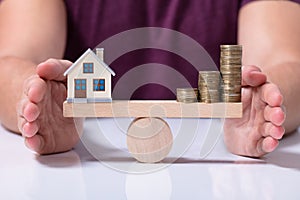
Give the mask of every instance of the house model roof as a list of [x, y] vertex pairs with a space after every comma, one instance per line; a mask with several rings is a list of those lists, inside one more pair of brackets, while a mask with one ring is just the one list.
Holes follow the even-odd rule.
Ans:
[[82, 56], [81, 54], [81, 57], [74, 63], [73, 64], [69, 69], [65, 71], [64, 76], [68, 75], [77, 65], [78, 63], [86, 57], [86, 55], [91, 54], [96, 60], [98, 62], [104, 66], [104, 68], [108, 71], [114, 76], [115, 76], [115, 72], [103, 61], [89, 48]]

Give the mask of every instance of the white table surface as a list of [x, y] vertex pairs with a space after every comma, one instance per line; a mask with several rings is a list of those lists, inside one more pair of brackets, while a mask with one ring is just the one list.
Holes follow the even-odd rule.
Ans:
[[[116, 120], [108, 119], [94, 120], [85, 122], [85, 131], [82, 141], [71, 151], [64, 153], [46, 156], [39, 156], [31, 152], [24, 146], [23, 138], [4, 130], [0, 125], [0, 199], [6, 200], [15, 199], [29, 200], [36, 199], [50, 200], [65, 199], [79, 200], [92, 199], [206, 199], [300, 199], [300, 133], [298, 132], [282, 140], [277, 150], [261, 159], [253, 159], [233, 155], [227, 152], [221, 136], [214, 148], [206, 157], [200, 156], [200, 150], [206, 134], [211, 127], [211, 120], [199, 120], [187, 119], [183, 122], [178, 119], [167, 120], [174, 134], [176, 140], [170, 156], [160, 164], [139, 164], [128, 153], [126, 147], [126, 137], [123, 133], [128, 125], [128, 120], [122, 119]], [[176, 155], [176, 148], [180, 150], [180, 144], [183, 140], [177, 132], [186, 123], [184, 133], [190, 139], [191, 132], [195, 132], [196, 138], [180, 158], [173, 163], [172, 155]], [[193, 124], [198, 124], [196, 132], [194, 131]], [[216, 121], [221, 125], [221, 121]]]

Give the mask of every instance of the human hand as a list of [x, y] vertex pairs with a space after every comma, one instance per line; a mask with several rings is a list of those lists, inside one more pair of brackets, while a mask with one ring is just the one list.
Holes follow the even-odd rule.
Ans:
[[257, 66], [245, 66], [242, 71], [242, 91], [243, 117], [240, 119], [226, 119], [224, 125], [224, 137], [225, 143], [229, 151], [235, 154], [253, 157], [260, 157], [267, 153], [274, 151], [278, 145], [279, 141], [284, 134], [283, 123], [285, 119], [285, 114], [283, 108], [282, 110], [283, 97], [279, 89], [275, 84], [267, 82], [267, 77]]
[[63, 60], [50, 59], [38, 65], [36, 69], [37, 74], [30, 77], [24, 81], [23, 96], [20, 101], [17, 108], [18, 116], [18, 126], [20, 131], [25, 138], [25, 143], [28, 148], [40, 154], [45, 154], [61, 152], [69, 150], [79, 141], [83, 126], [83, 119], [63, 118], [63, 103], [66, 98], [66, 79], [63, 75], [66, 69], [70, 67], [73, 64], [69, 61]]

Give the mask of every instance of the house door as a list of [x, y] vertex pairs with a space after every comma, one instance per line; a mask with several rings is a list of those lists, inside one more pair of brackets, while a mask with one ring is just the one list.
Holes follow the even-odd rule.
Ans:
[[86, 79], [76, 79], [74, 80], [75, 82], [74, 86], [75, 94], [75, 98], [86, 98]]

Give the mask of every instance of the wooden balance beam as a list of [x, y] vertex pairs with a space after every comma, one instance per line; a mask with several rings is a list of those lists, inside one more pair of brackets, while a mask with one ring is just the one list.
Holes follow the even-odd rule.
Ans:
[[143, 117], [176, 118], [242, 118], [242, 103], [184, 103], [178, 102], [174, 100], [132, 100], [128, 101], [116, 100], [111, 102], [95, 103], [70, 103], [64, 102], [63, 107], [64, 116], [67, 117], [132, 117], [138, 118]]

